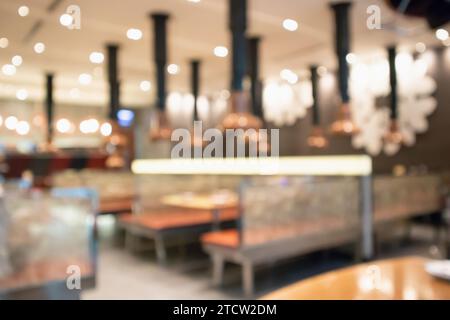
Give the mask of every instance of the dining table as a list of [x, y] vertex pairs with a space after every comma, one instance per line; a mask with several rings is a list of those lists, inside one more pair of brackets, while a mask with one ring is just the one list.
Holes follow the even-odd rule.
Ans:
[[212, 216], [212, 230], [219, 230], [221, 222], [220, 216], [223, 211], [229, 209], [237, 209], [239, 204], [238, 196], [235, 192], [228, 190], [219, 190], [208, 193], [203, 193], [187, 192], [163, 196], [161, 199], [161, 203], [167, 206], [175, 207], [183, 209], [206, 210], [211, 212]]
[[450, 299], [450, 281], [433, 276], [426, 271], [426, 266], [432, 260], [414, 256], [408, 256], [364, 263], [332, 271], [303, 280], [265, 295], [262, 299], [273, 300], [445, 300]]

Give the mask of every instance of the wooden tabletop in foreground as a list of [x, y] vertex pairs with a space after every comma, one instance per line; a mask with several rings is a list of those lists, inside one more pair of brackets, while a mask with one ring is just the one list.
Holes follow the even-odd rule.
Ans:
[[165, 205], [182, 208], [190, 209], [209, 210], [213, 210], [232, 209], [238, 207], [238, 197], [236, 193], [230, 192], [220, 192], [214, 193], [209, 194], [183, 193], [165, 196], [161, 199], [161, 203]]
[[303, 280], [287, 287], [283, 288], [263, 297], [263, 299], [277, 299], [296, 300], [341, 299], [346, 300], [357, 299], [366, 300], [385, 299], [389, 300], [424, 299], [450, 299], [450, 281], [438, 279], [425, 272], [425, 263], [429, 260], [418, 257], [405, 257], [371, 262], [329, 272]]

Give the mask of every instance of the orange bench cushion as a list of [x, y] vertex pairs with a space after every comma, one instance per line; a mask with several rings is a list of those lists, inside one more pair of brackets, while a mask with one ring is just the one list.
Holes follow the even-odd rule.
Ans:
[[237, 229], [227, 229], [229, 230], [216, 231], [207, 233], [201, 236], [201, 243], [233, 248], [237, 248], [239, 245], [239, 235]]
[[133, 198], [118, 198], [116, 199], [112, 198], [108, 198], [106, 199], [100, 199], [99, 207], [98, 209], [98, 213], [120, 212], [124, 212], [131, 211], [133, 204]]
[[[132, 214], [130, 213], [121, 215], [119, 219], [120, 222], [126, 224], [130, 224], [157, 230], [169, 229], [199, 225], [205, 224], [209, 224], [213, 222], [213, 217], [211, 211], [203, 210], [167, 210], [165, 211], [158, 211], [139, 214]], [[219, 216], [221, 221], [229, 221], [237, 219], [238, 213], [236, 209], [225, 209], [227, 210], [222, 210]]]

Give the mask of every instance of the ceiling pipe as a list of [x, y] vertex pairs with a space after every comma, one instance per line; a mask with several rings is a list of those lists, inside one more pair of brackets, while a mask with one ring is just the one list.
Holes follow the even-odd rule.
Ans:
[[390, 96], [390, 126], [388, 131], [384, 138], [387, 143], [398, 144], [402, 142], [403, 138], [398, 126], [398, 102], [397, 81], [397, 77], [395, 61], [396, 57], [396, 46], [391, 46], [387, 48], [388, 53], [389, 69], [389, 75], [391, 91]]
[[336, 121], [332, 124], [331, 129], [334, 134], [341, 135], [351, 135], [357, 132], [358, 130], [352, 119], [351, 113], [349, 91], [348, 87], [349, 71], [349, 67], [346, 58], [350, 51], [350, 27], [349, 14], [351, 6], [351, 2], [340, 2], [331, 4], [331, 7], [335, 16], [335, 50], [338, 60], [338, 81], [341, 103]]
[[150, 129], [150, 138], [153, 140], [170, 140], [171, 132], [165, 112], [166, 102], [166, 76], [167, 54], [167, 22], [169, 18], [169, 15], [165, 13], [151, 13], [149, 16], [153, 24], [153, 56], [155, 64], [156, 74], [156, 92], [157, 92], [155, 105], [157, 109], [153, 116]]
[[262, 82], [260, 79], [260, 69], [259, 71], [260, 59], [259, 50], [261, 38], [257, 36], [253, 37], [250, 37], [247, 42], [248, 61], [249, 61], [247, 68], [247, 73], [250, 79], [250, 87], [252, 111], [254, 115], [262, 119], [263, 119], [262, 92]]
[[310, 71], [312, 91], [313, 102], [312, 107], [312, 130], [307, 140], [308, 145], [313, 148], [320, 148], [318, 149], [324, 148], [328, 146], [328, 141], [324, 134], [322, 129], [320, 126], [319, 96], [318, 93], [318, 69], [317, 65], [310, 66]]
[[224, 119], [221, 126], [224, 129], [238, 129], [236, 128], [248, 129], [252, 128], [257, 129], [261, 127], [261, 120], [250, 113], [249, 110], [248, 96], [244, 90], [244, 78], [247, 71], [247, 49], [246, 51], [247, 42], [245, 33], [247, 26], [247, 0], [229, 0], [229, 28], [231, 32], [232, 44], [231, 87], [231, 95], [230, 97], [231, 111]]
[[46, 105], [47, 127], [47, 146], [51, 146], [53, 141], [53, 129], [54, 107], [53, 90], [54, 82], [54, 74], [52, 73], [47, 73], [46, 76]]
[[197, 107], [198, 101], [200, 82], [200, 78], [199, 74], [200, 70], [200, 60], [194, 59], [192, 59], [190, 65], [191, 63], [191, 92], [193, 96], [194, 100], [193, 118], [195, 122], [196, 121], [199, 120], [198, 113], [198, 105]]

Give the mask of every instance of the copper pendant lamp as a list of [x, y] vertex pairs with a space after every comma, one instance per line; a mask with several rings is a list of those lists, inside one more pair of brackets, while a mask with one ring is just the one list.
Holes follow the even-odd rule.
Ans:
[[150, 124], [149, 138], [153, 141], [170, 140], [172, 130], [165, 112], [166, 102], [166, 75], [167, 53], [167, 22], [169, 18], [169, 15], [165, 13], [154, 13], [149, 16], [153, 23], [154, 43], [153, 42], [154, 55], [154, 59], [156, 70], [156, 83], [157, 91], [156, 104], [156, 109], [152, 114]]
[[248, 95], [244, 90], [243, 82], [246, 71], [247, 56], [246, 48], [247, 42], [245, 34], [247, 26], [247, 0], [229, 0], [229, 26], [232, 38], [232, 67], [231, 94], [229, 102], [230, 106], [230, 112], [223, 120], [220, 127], [224, 130], [229, 129], [254, 129], [259, 130], [262, 126], [262, 122], [260, 118], [252, 114], [249, 109], [250, 105]]
[[311, 80], [313, 101], [312, 110], [312, 124], [313, 126], [309, 136], [308, 135], [307, 141], [308, 145], [312, 148], [322, 149], [328, 146], [328, 140], [325, 136], [320, 124], [319, 102], [318, 97], [318, 74], [317, 70], [318, 68], [315, 64], [310, 67]]
[[331, 5], [335, 15], [335, 39], [336, 37], [335, 48], [338, 60], [338, 79], [341, 102], [336, 120], [331, 124], [331, 130], [334, 134], [346, 136], [356, 134], [359, 130], [352, 119], [348, 85], [349, 71], [349, 67], [346, 58], [349, 52], [350, 42], [349, 11], [351, 6], [351, 2], [339, 2]]

